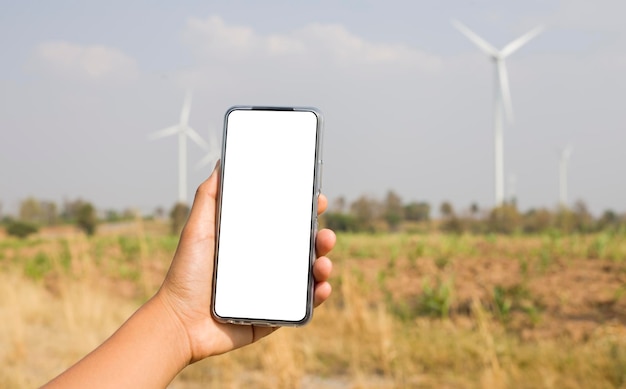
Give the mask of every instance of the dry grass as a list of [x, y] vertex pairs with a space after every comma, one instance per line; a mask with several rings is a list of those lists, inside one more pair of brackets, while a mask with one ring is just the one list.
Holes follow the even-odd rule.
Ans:
[[[334, 255], [333, 298], [317, 310], [313, 322], [302, 329], [283, 329], [256, 345], [191, 365], [171, 384], [172, 388], [220, 387], [225, 388], [540, 388], [626, 388], [626, 256], [626, 244], [623, 235], [589, 236], [487, 237], [401, 234], [397, 235], [340, 235]], [[158, 286], [169, 264], [177, 239], [165, 236], [159, 226], [136, 224], [88, 239], [80, 234], [34, 238], [22, 243], [2, 236], [0, 242], [0, 387], [25, 388], [37, 386], [66, 368], [110, 335]]]

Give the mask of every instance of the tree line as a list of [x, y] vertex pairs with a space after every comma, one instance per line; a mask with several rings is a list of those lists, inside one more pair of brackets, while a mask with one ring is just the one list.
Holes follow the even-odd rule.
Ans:
[[[59, 206], [54, 202], [30, 197], [20, 202], [17, 216], [0, 216], [0, 225], [4, 226], [7, 234], [21, 238], [24, 238], [39, 231], [40, 228], [62, 225], [74, 225], [86, 234], [91, 235], [95, 234], [98, 225], [102, 223], [114, 223], [134, 220], [141, 217], [137, 211], [129, 208], [120, 212], [112, 209], [103, 210], [99, 212], [91, 202], [82, 199], [66, 200]], [[166, 219], [169, 215], [171, 233], [176, 235], [180, 233], [186, 221], [190, 208], [184, 203], [175, 203], [167, 216], [165, 210], [160, 207], [156, 208], [152, 215], [142, 218], [147, 219]]]
[[323, 225], [336, 231], [363, 232], [407, 231], [424, 232], [437, 230], [450, 233], [501, 233], [505, 234], [522, 233], [542, 233], [550, 231], [588, 233], [610, 230], [626, 230], [626, 214], [620, 214], [608, 209], [596, 218], [583, 201], [578, 201], [571, 207], [537, 208], [521, 211], [514, 201], [508, 202], [499, 207], [482, 209], [476, 203], [472, 203], [466, 209], [456, 210], [450, 202], [444, 201], [438, 207], [439, 215], [436, 219], [432, 216], [433, 208], [429, 203], [417, 201], [404, 203], [399, 195], [389, 190], [382, 200], [364, 195], [359, 197], [350, 204], [342, 197], [336, 199], [322, 217]]
[[[450, 202], [444, 201], [438, 207], [438, 217], [433, 217], [433, 207], [426, 201], [413, 201], [406, 203], [391, 189], [382, 200], [363, 195], [348, 204], [344, 197], [336, 198], [321, 219], [322, 225], [337, 231], [356, 232], [393, 232], [398, 231], [421, 232], [440, 231], [450, 233], [541, 233], [551, 231], [588, 233], [610, 230], [626, 230], [626, 215], [607, 210], [598, 217], [593, 216], [583, 201], [578, 201], [571, 207], [535, 208], [522, 212], [513, 201], [496, 208], [481, 209], [475, 202], [464, 209], [456, 210]], [[9, 235], [24, 237], [36, 232], [42, 227], [69, 224], [75, 225], [89, 236], [94, 234], [99, 223], [106, 222], [112, 223], [133, 220], [140, 216], [131, 208], [123, 211], [107, 210], [98, 213], [92, 203], [81, 199], [63, 202], [60, 208], [56, 203], [30, 197], [21, 202], [17, 217], [6, 216], [0, 217], [0, 221]], [[189, 208], [186, 204], [176, 203], [167, 214], [163, 208], [157, 208], [149, 218], [169, 219], [171, 234], [179, 234], [188, 216]]]
[[40, 227], [49, 226], [53, 226], [63, 224], [73, 224], [90, 236], [94, 234], [98, 223], [98, 218], [96, 213], [96, 209], [90, 202], [80, 199], [69, 201], [65, 201], [60, 209], [55, 202], [43, 200], [39, 200], [33, 197], [29, 197], [20, 203], [19, 209], [17, 217], [7, 216], [3, 216], [1, 220], [8, 234], [22, 238], [38, 231]]

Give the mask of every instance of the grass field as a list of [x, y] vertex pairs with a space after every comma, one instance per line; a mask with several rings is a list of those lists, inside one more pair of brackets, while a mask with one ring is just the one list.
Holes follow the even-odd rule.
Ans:
[[[334, 252], [333, 297], [315, 312], [313, 323], [300, 329], [283, 329], [258, 344], [190, 366], [171, 384], [171, 388], [221, 387], [229, 388], [626, 388], [626, 234], [514, 236], [460, 236], [431, 233], [427, 234], [340, 234]], [[101, 228], [97, 236], [88, 238], [71, 230], [48, 230], [22, 241], [0, 235], [0, 388], [29, 388], [42, 384], [99, 344], [160, 286], [178, 239], [167, 235], [165, 224], [139, 222]]]

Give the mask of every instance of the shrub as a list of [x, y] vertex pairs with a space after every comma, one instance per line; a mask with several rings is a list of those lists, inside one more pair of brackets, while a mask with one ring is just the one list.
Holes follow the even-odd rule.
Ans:
[[82, 230], [88, 235], [94, 235], [97, 223], [97, 218], [95, 209], [92, 204], [86, 202], [81, 204], [77, 210], [76, 221], [77, 226]]
[[521, 225], [521, 216], [519, 213], [515, 204], [504, 204], [499, 207], [493, 209], [490, 214], [487, 222], [488, 224], [489, 232], [498, 233], [510, 234], [518, 231]]
[[359, 230], [358, 222], [354, 216], [348, 214], [338, 213], [328, 213], [323, 216], [324, 226], [335, 231], [353, 232]]
[[6, 228], [7, 234], [17, 237], [21, 239], [25, 238], [30, 235], [38, 231], [38, 226], [32, 223], [20, 221], [9, 221]]

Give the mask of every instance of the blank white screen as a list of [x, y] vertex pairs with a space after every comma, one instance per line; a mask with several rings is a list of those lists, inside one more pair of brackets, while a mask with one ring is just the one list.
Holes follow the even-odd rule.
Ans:
[[316, 158], [317, 116], [311, 111], [235, 110], [228, 115], [225, 137], [225, 154], [222, 167], [223, 173], [218, 265], [216, 276], [216, 290], [215, 311], [219, 316], [234, 318], [293, 321], [301, 320], [306, 316], [310, 254], [311, 219], [314, 197], [314, 173]]

